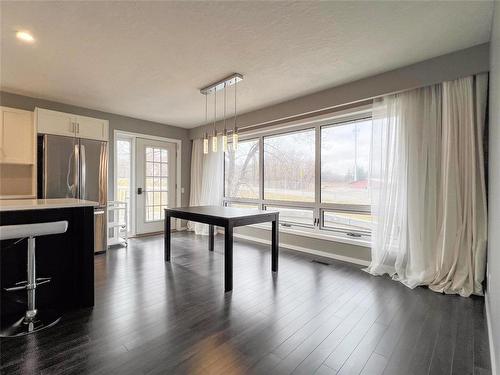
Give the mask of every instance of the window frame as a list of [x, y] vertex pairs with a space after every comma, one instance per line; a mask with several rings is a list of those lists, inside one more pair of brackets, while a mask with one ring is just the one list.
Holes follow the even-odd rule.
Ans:
[[[259, 199], [227, 197], [225, 184], [226, 172], [226, 159], [224, 155], [223, 177], [224, 181], [223, 198], [224, 206], [233, 203], [250, 204], [257, 205], [259, 209], [265, 210], [266, 206], [276, 206], [285, 208], [306, 209], [312, 210], [315, 224], [311, 226], [280, 220], [280, 224], [286, 227], [290, 227], [331, 236], [342, 235], [357, 237], [361, 236], [365, 240], [371, 236], [370, 231], [354, 230], [350, 231], [344, 228], [324, 227], [323, 212], [336, 212], [370, 214], [371, 210], [370, 205], [360, 205], [329, 203], [321, 203], [321, 131], [323, 127], [341, 126], [353, 122], [372, 118], [372, 105], [366, 105], [361, 107], [353, 108], [330, 117], [317, 120], [311, 120], [298, 124], [285, 124], [277, 129], [262, 130], [240, 135], [240, 142], [248, 140], [258, 140], [259, 144]], [[305, 131], [314, 129], [315, 141], [315, 171], [314, 202], [264, 199], [264, 137], [278, 136], [301, 131]], [[231, 148], [231, 142], [227, 145]]]

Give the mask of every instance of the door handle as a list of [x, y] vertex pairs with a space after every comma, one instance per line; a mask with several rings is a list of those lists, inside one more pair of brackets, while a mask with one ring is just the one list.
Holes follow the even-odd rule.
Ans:
[[142, 194], [143, 190], [142, 188], [138, 188], [137, 190], [137, 194], [140, 195]]

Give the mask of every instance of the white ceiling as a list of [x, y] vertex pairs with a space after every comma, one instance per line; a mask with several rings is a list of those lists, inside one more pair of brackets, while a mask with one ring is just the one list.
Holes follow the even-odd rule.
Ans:
[[[204, 98], [199, 92], [200, 88], [233, 72], [242, 73], [245, 77], [238, 87], [238, 111], [246, 112], [361, 78], [489, 41], [493, 2], [193, 2], [1, 2], [1, 86], [3, 90], [189, 128], [204, 123]], [[23, 44], [15, 38], [15, 31], [29, 29], [37, 40], [33, 45]]]

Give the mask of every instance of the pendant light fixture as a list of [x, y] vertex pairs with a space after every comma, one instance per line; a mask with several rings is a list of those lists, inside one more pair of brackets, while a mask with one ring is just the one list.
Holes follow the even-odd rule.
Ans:
[[236, 112], [237, 106], [236, 108], [237, 98], [237, 80], [234, 85], [234, 124], [232, 137], [233, 139], [232, 145], [233, 143], [233, 149], [235, 152], [238, 148], [238, 143], [239, 139], [238, 130], [236, 124]]
[[[208, 154], [209, 150], [209, 145], [208, 132], [205, 132], [205, 135], [203, 141], [203, 152], [204, 154]], [[205, 96], [205, 124], [207, 123], [208, 119], [208, 96]]]
[[217, 152], [217, 145], [218, 141], [217, 136], [216, 121], [217, 101], [217, 91], [215, 91], [214, 96], [214, 130], [212, 140], [212, 150], [214, 153]]
[[[221, 137], [221, 147], [224, 153], [228, 151], [227, 122], [227, 93], [226, 91], [228, 87], [233, 85], [235, 86], [234, 97], [234, 123], [232, 133], [232, 141], [234, 150], [238, 149], [238, 142], [239, 138], [238, 134], [238, 130], [236, 126], [236, 103], [237, 95], [236, 84], [244, 78], [240, 73], [234, 73], [226, 78], [216, 82], [200, 90], [201, 94], [205, 95], [206, 99], [205, 104], [205, 123], [209, 127], [207, 113], [208, 99], [208, 95], [214, 94], [214, 113], [212, 143], [212, 152], [218, 152], [218, 137], [216, 125], [217, 121], [216, 111], [217, 113], [217, 92], [223, 90], [224, 90], [223, 121], [224, 128]], [[204, 154], [209, 154], [209, 135], [206, 131], [203, 140], [203, 150]]]
[[226, 130], [226, 101], [227, 103], [226, 94], [226, 83], [224, 83], [224, 91], [223, 89], [224, 95], [223, 115], [224, 131], [223, 129], [222, 140], [222, 148], [224, 153], [228, 151], [227, 128]]

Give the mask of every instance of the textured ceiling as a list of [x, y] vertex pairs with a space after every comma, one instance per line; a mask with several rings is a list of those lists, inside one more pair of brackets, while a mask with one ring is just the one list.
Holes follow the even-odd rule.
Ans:
[[[189, 128], [204, 123], [204, 97], [197, 91], [202, 87], [235, 71], [246, 76], [238, 88], [238, 111], [246, 112], [344, 83], [488, 41], [491, 23], [492, 2], [206, 2], [1, 2], [1, 86], [3, 90]], [[31, 30], [37, 40], [33, 45], [23, 44], [15, 38], [15, 32], [21, 29]]]

